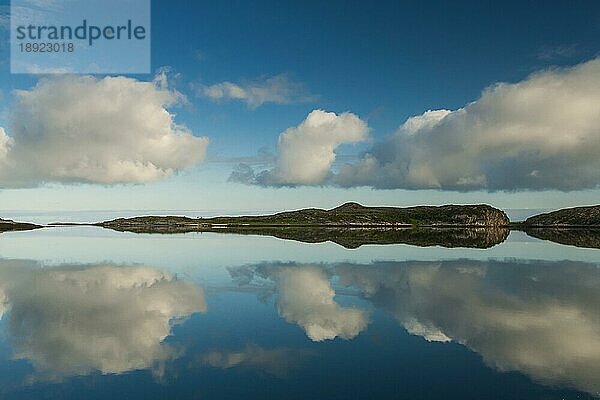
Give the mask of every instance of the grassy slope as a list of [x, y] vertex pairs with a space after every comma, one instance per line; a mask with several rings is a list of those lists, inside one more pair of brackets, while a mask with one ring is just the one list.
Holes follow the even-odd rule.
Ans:
[[538, 215], [528, 218], [523, 224], [524, 226], [537, 227], [552, 227], [557, 226], [570, 227], [592, 227], [590, 226], [600, 227], [600, 205], [595, 206], [568, 208], [559, 210], [548, 213]]
[[31, 230], [41, 228], [41, 226], [35, 224], [15, 222], [11, 220], [0, 219], [0, 232], [15, 231], [20, 231]]

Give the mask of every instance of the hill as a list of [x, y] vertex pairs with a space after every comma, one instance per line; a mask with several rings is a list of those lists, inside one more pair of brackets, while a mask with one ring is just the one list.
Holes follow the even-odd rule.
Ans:
[[0, 232], [14, 231], [18, 231], [31, 230], [41, 228], [41, 226], [35, 224], [27, 223], [16, 222], [11, 220], [0, 219]]
[[330, 210], [316, 209], [307, 209], [277, 213], [272, 215], [204, 218], [194, 218], [171, 216], [152, 216], [117, 219], [99, 223], [103, 227], [121, 230], [168, 233], [172, 231], [178, 231], [182, 229], [220, 227], [324, 227], [504, 227], [509, 225], [509, 220], [504, 212], [487, 205], [464, 205], [422, 206], [404, 208], [388, 207], [366, 207], [356, 203], [348, 203]]
[[529, 218], [522, 223], [526, 227], [600, 227], [600, 205], [593, 206], [568, 208], [534, 216]]

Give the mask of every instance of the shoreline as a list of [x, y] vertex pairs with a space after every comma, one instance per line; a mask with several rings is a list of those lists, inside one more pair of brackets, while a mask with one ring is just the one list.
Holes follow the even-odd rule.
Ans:
[[[5, 219], [0, 219], [0, 231], [36, 229], [47, 227], [94, 226], [108, 228], [119, 226], [169, 226], [192, 227], [200, 229], [235, 228], [253, 227], [260, 228], [345, 228], [368, 229], [402, 229], [419, 228], [444, 229], [504, 228], [517, 231], [524, 231], [528, 229], [564, 229], [569, 230], [600, 229], [600, 220], [594, 223], [537, 222], [551, 217], [555, 214], [574, 213], [578, 218], [589, 209], [596, 209], [600, 211], [600, 206], [566, 208], [535, 215], [521, 221], [511, 221], [502, 210], [484, 204], [472, 205], [414, 206], [410, 207], [366, 207], [356, 203], [347, 203], [329, 210], [309, 208], [262, 215], [221, 216], [205, 217], [189, 217], [181, 215], [162, 216], [158, 215], [143, 215], [98, 222], [54, 222], [46, 224], [39, 224], [27, 222], [21, 222]], [[355, 222], [352, 215], [342, 222], [283, 222], [283, 216], [314, 212], [321, 213], [333, 213], [346, 210], [352, 213], [359, 213], [365, 209], [368, 213], [372, 210], [401, 213], [412, 212], [416, 210], [438, 210], [453, 207], [452, 212], [442, 212], [446, 217], [450, 218], [459, 211], [463, 211], [479, 207], [486, 207], [501, 214], [506, 218], [499, 223], [489, 223], [478, 221], [470, 223], [457, 223], [416, 221], [404, 222], [393, 221], [373, 222]], [[276, 222], [266, 222], [265, 219], [278, 219]]]

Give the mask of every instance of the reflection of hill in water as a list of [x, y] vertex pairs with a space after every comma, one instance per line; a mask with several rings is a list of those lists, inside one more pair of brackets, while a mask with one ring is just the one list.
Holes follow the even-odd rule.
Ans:
[[596, 248], [600, 249], [600, 228], [526, 228], [525, 232], [529, 235], [536, 238], [550, 241], [561, 244], [587, 248]]
[[425, 247], [431, 246], [489, 248], [503, 242], [507, 238], [509, 233], [508, 229], [498, 228], [480, 228], [462, 229], [454, 228], [374, 229], [348, 228], [263, 228], [249, 230], [240, 229], [235, 233], [248, 234], [269, 235], [283, 239], [287, 239], [310, 243], [317, 243], [329, 241], [336, 243], [346, 248], [357, 248], [363, 245], [407, 244]]
[[170, 227], [168, 231], [135, 227], [109, 227], [114, 230], [138, 233], [174, 233], [205, 232], [269, 236], [308, 243], [320, 243], [330, 241], [351, 249], [366, 245], [406, 244], [424, 247], [434, 246], [476, 248], [490, 248], [505, 241], [510, 231], [505, 228], [384, 228], [316, 227], [227, 227], [219, 228], [182, 226], [178, 228]]

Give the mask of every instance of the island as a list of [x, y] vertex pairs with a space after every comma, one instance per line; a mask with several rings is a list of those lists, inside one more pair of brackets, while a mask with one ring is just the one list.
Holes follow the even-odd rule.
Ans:
[[[145, 216], [117, 219], [91, 224], [69, 223], [55, 223], [48, 226], [70, 226], [91, 225], [124, 232], [156, 234], [196, 233], [215, 233], [269, 236], [308, 243], [332, 242], [347, 248], [353, 249], [365, 245], [406, 244], [425, 247], [430, 246], [478, 248], [490, 248], [505, 241], [511, 230], [520, 230], [533, 237], [572, 246], [600, 249], [600, 205], [563, 209], [530, 217], [522, 222], [511, 222], [503, 211], [485, 204], [469, 205], [421, 206], [409, 207], [369, 207], [351, 202], [329, 210], [313, 208], [282, 212], [268, 215], [224, 216], [205, 218], [193, 218], [182, 216]], [[43, 226], [0, 219], [0, 232], [37, 229]]]
[[562, 244], [588, 248], [600, 248], [600, 205], [591, 206], [567, 208], [534, 216], [527, 219], [519, 225], [519, 228], [526, 232], [530, 236]]
[[356, 248], [366, 244], [393, 244], [402, 243], [420, 246], [466, 247], [485, 248], [491, 247], [504, 241], [508, 235], [509, 220], [504, 212], [488, 205], [466, 205], [420, 206], [403, 208], [391, 207], [368, 207], [355, 203], [347, 203], [329, 210], [317, 209], [313, 208], [261, 216], [236, 216], [205, 218], [192, 218], [177, 216], [150, 216], [119, 219], [98, 223], [98, 226], [115, 230], [142, 233], [160, 233], [211, 232], [257, 235], [264, 235], [310, 243], [330, 241], [348, 248]]
[[15, 222], [15, 221], [4, 219], [0, 219], [0, 232], [17, 231], [21, 231], [32, 230], [42, 228], [42, 226], [30, 223]]

